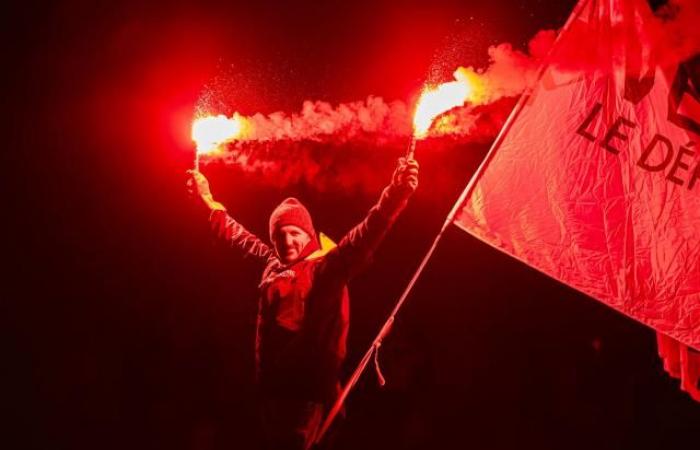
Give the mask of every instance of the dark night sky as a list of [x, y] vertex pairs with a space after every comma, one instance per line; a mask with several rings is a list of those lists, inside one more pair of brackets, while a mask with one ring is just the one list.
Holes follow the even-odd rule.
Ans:
[[[235, 87], [230, 100], [242, 113], [296, 111], [304, 99], [346, 102], [376, 95], [406, 101], [416, 95], [437, 55], [455, 65], [485, 65], [487, 46], [507, 41], [522, 49], [537, 30], [562, 26], [574, 1], [495, 1], [215, 2], [92, 2], [79, 0], [9, 6], [3, 14], [4, 102], [7, 168], [6, 294], [1, 297], [2, 407], [5, 411], [0, 447], [11, 449], [257, 449], [252, 376], [257, 267], [212, 245], [200, 219], [187, 200], [182, 180], [193, 155], [188, 135], [194, 107], [204, 85], [223, 73]], [[455, 228], [449, 230], [382, 350], [389, 385], [381, 391], [368, 372], [349, 401], [348, 417], [337, 431], [337, 449], [512, 448], [680, 448], [681, 442], [699, 442], [700, 409], [661, 370], [652, 331], [500, 254]], [[489, 145], [435, 142], [421, 153], [421, 188], [377, 255], [373, 268], [354, 281], [350, 353], [346, 370], [352, 369], [396, 299]], [[320, 192], [309, 182], [278, 188], [254, 175], [221, 167], [209, 168], [214, 192], [249, 229], [264, 235], [269, 212], [284, 196], [297, 195], [308, 204], [318, 227], [337, 239], [361, 218], [380, 192]], [[401, 148], [375, 150], [350, 143], [340, 148], [361, 154], [376, 179], [387, 180]]]

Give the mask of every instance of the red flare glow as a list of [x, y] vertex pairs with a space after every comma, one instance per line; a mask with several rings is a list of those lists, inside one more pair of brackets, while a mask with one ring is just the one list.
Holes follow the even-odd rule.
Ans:
[[244, 129], [245, 123], [243, 118], [237, 112], [230, 119], [223, 115], [202, 117], [195, 120], [192, 126], [192, 139], [196, 144], [198, 154], [206, 154], [214, 151], [222, 144], [232, 141], [241, 135]]
[[449, 82], [441, 84], [433, 88], [426, 88], [421, 95], [417, 104], [413, 122], [414, 134], [415, 138], [422, 138], [426, 136], [435, 118], [451, 109], [461, 106], [474, 95], [476, 90], [480, 85], [478, 76], [475, 72], [460, 68], [454, 74], [456, 81]]

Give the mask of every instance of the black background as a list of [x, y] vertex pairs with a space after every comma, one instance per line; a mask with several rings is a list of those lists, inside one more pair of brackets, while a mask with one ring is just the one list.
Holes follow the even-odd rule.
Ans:
[[[202, 220], [186, 199], [183, 181], [193, 155], [188, 130], [203, 86], [222, 73], [232, 84], [230, 103], [243, 113], [297, 110], [305, 99], [340, 102], [364, 99], [370, 94], [407, 101], [415, 97], [437, 56], [448, 71], [458, 64], [486, 65], [487, 46], [507, 41], [522, 49], [538, 29], [561, 27], [573, 6], [573, 1], [401, 2], [105, 2], [67, 1], [3, 6], [3, 124], [5, 128], [5, 287], [2, 299], [2, 449], [254, 449], [258, 440], [253, 381], [253, 340], [258, 267], [211, 244]], [[679, 448], [699, 442], [700, 408], [662, 371], [651, 330], [493, 250], [456, 228], [449, 229], [381, 351], [388, 386], [378, 389], [371, 367], [349, 400], [348, 414], [335, 433], [337, 448], [468, 448]], [[468, 179], [488, 149], [488, 143], [459, 144], [435, 139], [418, 148], [422, 185], [376, 257], [374, 266], [352, 283], [352, 322], [347, 372], [352, 369], [410, 277]], [[217, 165], [204, 167], [217, 196], [245, 226], [264, 236], [269, 212], [286, 195], [298, 195], [309, 206], [318, 228], [336, 239], [364, 216], [404, 148], [347, 143], [327, 146], [307, 143], [334, 156], [352, 152], [356, 170], [370, 173], [368, 184], [351, 189], [331, 185], [319, 190], [310, 180], [279, 188], [260, 176]]]

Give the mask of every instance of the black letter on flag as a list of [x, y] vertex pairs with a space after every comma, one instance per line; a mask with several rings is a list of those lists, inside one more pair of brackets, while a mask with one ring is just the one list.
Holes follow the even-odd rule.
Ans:
[[685, 147], [681, 147], [678, 153], [675, 161], [668, 174], [666, 178], [670, 181], [676, 184], [681, 185], [683, 184], [683, 180], [676, 177], [675, 175], [679, 167], [685, 170], [689, 169], [689, 166], [681, 161], [683, 155], [693, 155], [694, 153]]
[[689, 190], [693, 188], [697, 180], [700, 179], [700, 162], [696, 167], [694, 171], [693, 175], [690, 180], [688, 187]]
[[594, 106], [591, 112], [585, 120], [577, 130], [577, 133], [584, 137], [592, 142], [595, 142], [595, 137], [586, 131], [587, 127], [588, 128], [602, 108], [602, 104], [598, 102]]
[[618, 132], [622, 124], [630, 128], [636, 127], [635, 123], [623, 117], [619, 117], [614, 123], [613, 125], [606, 134], [604, 139], [601, 143], [601, 146], [610, 152], [614, 154], [619, 154], [619, 150], [611, 145], [610, 146], [610, 141], [614, 138], [618, 138], [626, 141], [628, 136]]
[[[669, 163], [673, 155], [673, 151], [672, 144], [669, 139], [659, 134], [656, 134], [650, 143], [643, 152], [637, 164], [644, 169], [653, 172], [663, 170]], [[648, 164], [647, 160], [657, 143], [661, 143], [665, 145], [667, 149], [667, 152], [662, 163], [655, 166]]]

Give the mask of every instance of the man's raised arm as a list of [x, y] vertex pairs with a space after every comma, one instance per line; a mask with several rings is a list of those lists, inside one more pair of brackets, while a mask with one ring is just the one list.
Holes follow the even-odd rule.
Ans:
[[405, 206], [418, 185], [418, 164], [414, 159], [408, 160], [400, 158], [389, 185], [383, 191], [379, 200], [369, 211], [364, 220], [348, 232], [339, 243], [335, 255], [328, 254], [329, 258], [337, 258], [340, 267], [348, 278], [353, 276], [363, 269], [366, 264], [370, 262], [372, 254]]
[[187, 182], [188, 192], [198, 202], [200, 207], [208, 211], [210, 227], [215, 236], [233, 248], [237, 248], [245, 254], [265, 262], [274, 257], [274, 253], [271, 248], [237, 222], [227, 213], [226, 209], [221, 203], [214, 200], [210, 190], [208, 181], [202, 173], [196, 170], [188, 170], [190, 176]]

